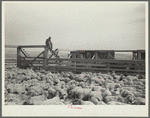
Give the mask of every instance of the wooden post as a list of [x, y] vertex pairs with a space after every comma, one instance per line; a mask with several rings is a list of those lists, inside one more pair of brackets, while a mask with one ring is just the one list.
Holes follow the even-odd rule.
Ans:
[[74, 67], [75, 75], [77, 73], [76, 68], [76, 62], [77, 64], [76, 60], [75, 63]]
[[132, 60], [134, 60], [134, 52], [132, 52]]
[[138, 52], [138, 60], [141, 60], [141, 52]]
[[88, 67], [90, 72], [91, 70], [91, 58], [88, 62], [88, 66], [89, 65]]
[[108, 53], [108, 59], [110, 59], [110, 55], [111, 55], [109, 51]]
[[18, 46], [17, 49], [17, 67], [19, 67], [20, 69], [21, 65], [21, 47]]
[[95, 52], [95, 59], [98, 59], [98, 52]]
[[113, 52], [113, 56], [114, 58], [112, 59], [115, 59], [115, 52]]
[[43, 69], [46, 70], [47, 62], [47, 54], [48, 52], [47, 47], [44, 47], [43, 60]]
[[108, 69], [107, 73], [108, 72], [109, 74], [109, 70], [110, 66], [109, 68], [110, 63], [109, 62], [107, 63]]
[[[76, 74], [76, 61], [73, 61], [74, 65], [74, 70]], [[76, 52], [72, 54], [72, 58], [75, 59], [76, 59]]]
[[59, 70], [58, 68], [60, 74], [61, 70], [60, 72], [61, 63], [60, 65], [61, 61], [59, 59], [59, 68], [58, 66]]
[[73, 53], [72, 56], [72, 58], [76, 58], [76, 53]]

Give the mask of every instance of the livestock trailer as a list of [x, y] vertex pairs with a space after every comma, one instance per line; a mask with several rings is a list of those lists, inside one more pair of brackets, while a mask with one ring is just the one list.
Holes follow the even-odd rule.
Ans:
[[145, 50], [137, 50], [133, 51], [133, 59], [131, 60], [145, 60]]
[[132, 60], [145, 60], [145, 50], [78, 50], [74, 51], [70, 51], [70, 58], [76, 58], [91, 59], [115, 59], [115, 52], [131, 52], [132, 54]]
[[78, 50], [74, 51], [71, 51], [70, 54], [71, 55], [70, 58], [76, 58], [91, 59], [115, 59], [115, 51], [113, 50]]

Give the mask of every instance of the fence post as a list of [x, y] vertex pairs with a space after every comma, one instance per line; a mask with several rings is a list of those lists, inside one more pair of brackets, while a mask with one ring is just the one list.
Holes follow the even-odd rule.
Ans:
[[110, 72], [109, 68], [110, 70], [110, 62], [107, 63], [108, 69], [107, 73], [108, 72], [109, 73]]
[[98, 59], [98, 52], [95, 52], [95, 59]]
[[59, 68], [58, 66], [59, 70], [58, 68], [59, 72], [58, 70], [59, 74], [61, 71], [60, 72], [61, 68], [60, 70], [61, 63], [60, 65], [61, 61], [59, 59], [58, 64], [59, 62]]
[[[73, 61], [74, 65], [74, 71], [76, 74], [76, 61]], [[75, 59], [76, 59], [76, 53], [73, 53], [72, 58]]]
[[141, 60], [141, 52], [138, 52], [138, 60]]
[[43, 69], [46, 70], [47, 62], [47, 54], [48, 52], [47, 47], [48, 46], [44, 47], [43, 60]]
[[19, 67], [20, 69], [21, 65], [21, 47], [19, 45], [17, 48], [17, 67]]
[[89, 68], [90, 73], [91, 71], [91, 58], [88, 62]]

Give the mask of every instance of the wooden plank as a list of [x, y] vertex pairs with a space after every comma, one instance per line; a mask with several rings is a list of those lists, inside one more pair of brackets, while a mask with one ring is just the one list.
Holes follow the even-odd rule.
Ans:
[[63, 64], [60, 62], [49, 62], [46, 64]]
[[[145, 70], [137, 70], [125, 69], [109, 69], [110, 72], [111, 71], [121, 71], [134, 72], [145, 72]], [[107, 68], [102, 68], [96, 69], [98, 68], [92, 68], [92, 70], [108, 70]]]
[[8, 61], [6, 62], [4, 63], [16, 63], [18, 62], [10, 61]]
[[[36, 57], [20, 57], [23, 59], [31, 59], [31, 58], [35, 59]], [[43, 59], [43, 57], [37, 57], [38, 60], [39, 59]]]
[[[108, 66], [113, 68], [114, 67], [125, 67], [128, 68], [126, 67], [133, 68], [138, 68], [139, 66], [137, 65], [133, 66], [135, 65], [110, 65]], [[146, 67], [143, 65], [142, 66], [140, 65], [140, 67]]]
[[68, 63], [70, 62], [66, 63], [61, 63], [63, 62], [59, 63], [54, 62], [50, 62], [47, 64], [55, 64], [66, 65], [70, 66], [68, 65], [72, 66], [70, 65], [74, 65], [79, 66], [77, 65], [86, 66], [91, 66], [95, 67], [93, 66], [100, 67], [108, 67], [109, 65], [110, 69], [112, 67], [126, 67], [127, 68], [128, 67], [133, 68], [131, 67], [136, 68], [140, 67], [139, 66], [143, 68], [146, 66], [144, 65], [136, 65], [128, 64], [124, 64], [120, 65], [122, 64], [118, 65], [114, 64], [115, 65], [109, 64], [110, 65], [106, 64], [93, 64], [83, 63], [79, 63], [73, 64], [75, 63]]
[[33, 63], [33, 67], [35, 64], [35, 66], [40, 65], [41, 66], [42, 65], [43, 67], [43, 63]]
[[35, 60], [39, 58], [39, 56], [43, 54], [44, 52], [43, 50], [38, 56], [34, 58], [34, 60], [29, 63], [32, 64]]
[[21, 48], [21, 51], [24, 55], [26, 58], [27, 56], [22, 50]]
[[47, 46], [45, 45], [19, 45], [19, 47], [24, 48], [45, 48]]
[[[42, 60], [36, 60], [32, 63], [37, 62], [35, 63], [39, 62], [40, 63], [44, 61]], [[29, 62], [34, 61], [32, 60], [26, 60], [24, 61]], [[23, 62], [24, 60], [20, 60]]]
[[43, 65], [39, 66], [38, 64], [38, 66], [32, 65], [29, 67], [42, 67], [43, 69]]
[[[139, 70], [125, 69], [109, 69], [109, 71], [121, 71], [134, 72], [145, 72], [145, 70]], [[108, 71], [108, 68], [91, 68], [91, 70], [100, 70], [98, 71], [103, 70]], [[60, 69], [75, 69], [75, 67], [69, 67], [65, 66], [67, 67], [63, 66], [65, 67], [60, 66]], [[88, 71], [88, 68], [84, 67], [76, 67], [76, 71], [78, 69], [87, 69]], [[50, 67], [52, 66], [48, 66], [46, 67]], [[55, 68], [55, 67], [54, 66], [54, 68]]]
[[53, 60], [57, 61], [55, 60], [66, 61], [70, 61], [83, 62], [89, 62], [87, 61], [96, 62], [105, 62], [116, 63], [114, 62], [119, 63], [145, 63], [145, 61], [141, 60], [133, 60], [135, 61], [131, 60], [115, 60], [111, 59], [113, 60], [103, 59], [76, 59], [70, 58], [72, 59], [64, 58], [52, 58], [47, 61], [51, 60], [49, 61]]
[[[75, 63], [77, 64], [71, 63], [63, 63], [63, 65], [66, 64], [66, 66], [76, 65], [79, 66], [86, 66], [99, 67], [108, 67], [108, 64], [103, 64], [99, 65], [95, 64], [89, 64]], [[137, 68], [140, 66], [136, 65], [109, 65], [110, 68]], [[141, 68], [145, 68], [145, 66], [144, 65], [140, 65]], [[52, 64], [56, 64], [56, 63], [50, 63]], [[58, 64], [60, 63], [57, 63], [57, 65]], [[62, 64], [61, 63], [61, 65], [62, 65]]]
[[59, 63], [51, 62], [47, 63], [50, 64], [58, 64], [62, 65], [73, 66], [71, 65], [76, 66], [74, 65], [79, 66], [93, 66], [104, 67], [108, 66], [106, 64], [102, 64], [96, 65], [98, 64], [94, 64], [80, 63], [61, 63], [57, 62]]
[[[21, 60], [22, 63], [26, 62], [27, 63], [30, 64], [31, 66], [34, 66], [32, 65], [33, 62], [36, 61], [36, 59], [39, 59], [40, 57], [39, 56], [42, 55], [44, 51], [42, 52], [37, 57], [34, 57], [34, 59], [33, 60], [31, 60], [31, 57], [21, 57], [21, 59], [24, 59], [24, 60]], [[30, 59], [30, 60], [27, 60], [27, 59]], [[41, 59], [43, 58], [43, 57]], [[26, 60], [25, 59], [26, 59]], [[39, 60], [38, 60], [39, 61]]]
[[[60, 66], [60, 69], [87, 69], [88, 71], [88, 68], [86, 67], [78, 67], [72, 66], [74, 67], [66, 66]], [[54, 68], [57, 66], [48, 66], [46, 67]], [[104, 69], [107, 70], [107, 69], [108, 68]]]
[[[107, 71], [105, 70], [93, 70], [89, 71], [84, 69], [78, 70], [80, 69], [76, 70], [76, 72], [96, 72], [107, 73]], [[75, 70], [68, 69], [62, 69], [60, 70], [59, 71], [75, 72], [73, 71]], [[126, 74], [129, 75], [137, 75], [139, 73], [135, 72], [137, 73], [134, 72], [130, 73], [132, 72]], [[125, 72], [123, 71], [119, 72], [115, 71], [115, 73], [120, 74], [125, 74]], [[53, 68], [48, 68], [48, 70], [54, 70], [58, 72], [58, 70], [57, 69]], [[143, 74], [144, 74], [144, 72], [140, 72]]]
[[6, 58], [8, 59], [5, 58], [5, 61], [17, 61], [17, 57], [16, 59], [9, 58], [11, 59]]
[[4, 62], [7, 63], [18, 63], [13, 61], [7, 61], [9, 62]]
[[[140, 50], [138, 50], [114, 50], [114, 52], [136, 52]], [[142, 50], [140, 51], [144, 51], [146, 50]]]
[[[68, 64], [67, 62], [63, 63], [58, 63], [56, 64], [61, 64], [59, 71], [67, 70], [65, 71], [69, 70], [77, 72], [89, 71], [92, 72], [100, 72], [104, 71], [102, 72], [114, 71], [128, 74], [125, 72], [132, 73], [130, 72], [135, 73], [145, 73], [145, 61], [134, 61], [124, 60], [126, 61], [120, 60], [105, 60], [107, 59], [103, 60], [104, 59], [96, 61], [94, 60], [84, 59], [86, 60], [82, 59], [52, 59], [49, 61], [52, 61], [59, 60], [63, 62], [64, 61], [68, 61]], [[58, 67], [52, 67], [51, 66], [51, 65], [47, 68], [51, 67], [51, 68], [55, 68], [57, 70]], [[73, 62], [77, 62], [76, 64], [72, 63], [71, 64], [71, 60]], [[62, 66], [62, 65], [66, 65], [64, 64], [69, 65], [71, 66]], [[71, 65], [76, 65], [76, 67], [74, 67]], [[86, 66], [91, 66], [91, 70], [89, 67]], [[101, 63], [102, 64], [97, 64], [97, 63]], [[90, 63], [92, 64], [87, 64]], [[139, 67], [140, 65], [140, 69]]]
[[[32, 59], [25, 59], [27, 60], [21, 59], [21, 61], [25, 61], [30, 62], [34, 60]], [[34, 61], [43, 61], [43, 59], [37, 59]]]
[[[98, 64], [100, 65], [96, 64], [80, 64], [78, 63], [75, 65], [79, 66], [77, 65], [86, 66], [99, 67], [108, 67], [108, 65], [106, 64]], [[69, 65], [73, 65], [72, 62], [71, 64], [67, 64]]]
[[[24, 52], [21, 48], [21, 51], [25, 57], [28, 57]], [[24, 58], [22, 59], [26, 60]], [[33, 64], [31, 63], [30, 61], [31, 65]], [[26, 62], [27, 61], [25, 61], [25, 62]]]

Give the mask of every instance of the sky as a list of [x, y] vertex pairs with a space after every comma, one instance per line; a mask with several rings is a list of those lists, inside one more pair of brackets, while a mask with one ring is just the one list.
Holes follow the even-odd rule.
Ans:
[[63, 1], [65, 2], [57, 2], [51, 1], [49, 2], [16, 2], [18, 3], [13, 2], [5, 3], [4, 7], [5, 13], [4, 15], [5, 19], [4, 24], [5, 22], [5, 45], [45, 45], [45, 41], [49, 36], [52, 38], [52, 42], [55, 50], [57, 48], [63, 50], [81, 50], [79, 49], [85, 50], [89, 49], [90, 50], [104, 50], [102, 49], [109, 50], [130, 50], [145, 49], [145, 3], [133, 3], [127, 2], [129, 3], [119, 2], [97, 2], [99, 1], [91, 2], [93, 1], [85, 2], [81, 1], [75, 2]]

